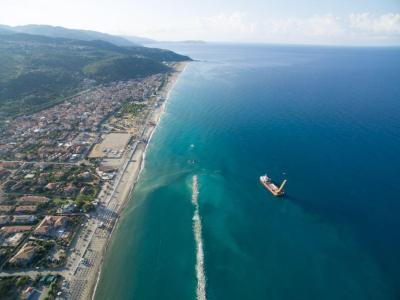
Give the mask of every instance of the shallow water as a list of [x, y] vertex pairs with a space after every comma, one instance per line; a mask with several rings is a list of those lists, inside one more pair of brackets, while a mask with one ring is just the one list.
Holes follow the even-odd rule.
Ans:
[[[170, 45], [171, 49], [200, 60], [190, 64], [180, 77], [172, 93], [164, 116], [148, 148], [145, 167], [133, 196], [122, 217], [108, 252], [95, 299], [196, 299], [196, 245], [193, 231], [192, 178], [197, 174], [199, 182], [199, 211], [202, 227], [207, 299], [400, 299], [400, 217], [399, 186], [400, 154], [400, 52], [398, 48], [380, 49], [239, 45]], [[267, 172], [277, 183], [287, 177], [286, 198], [274, 198], [259, 184], [258, 177]]]

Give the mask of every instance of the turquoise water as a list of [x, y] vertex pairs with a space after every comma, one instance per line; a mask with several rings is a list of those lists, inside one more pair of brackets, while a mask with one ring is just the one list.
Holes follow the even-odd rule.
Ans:
[[[199, 209], [202, 227], [207, 299], [400, 299], [400, 182], [399, 178], [400, 164], [400, 49], [376, 49], [227, 45], [171, 45], [171, 49], [200, 60], [190, 64], [181, 76], [172, 93], [164, 116], [149, 146], [145, 167], [132, 199], [122, 217], [107, 254], [95, 299], [196, 299], [196, 247], [193, 230], [192, 175], [199, 175]], [[258, 177], [266, 172], [277, 182], [287, 177], [286, 198], [274, 198], [259, 184]]]

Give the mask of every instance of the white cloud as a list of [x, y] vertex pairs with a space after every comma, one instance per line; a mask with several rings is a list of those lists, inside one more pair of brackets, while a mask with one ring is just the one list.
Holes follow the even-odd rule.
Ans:
[[308, 29], [309, 34], [317, 36], [336, 35], [343, 33], [343, 29], [339, 18], [329, 14], [321, 16], [314, 16], [310, 18], [305, 21], [305, 29]]
[[351, 28], [360, 30], [369, 33], [379, 34], [386, 35], [400, 35], [400, 13], [394, 13], [384, 14], [379, 16], [375, 16], [369, 13], [361, 13], [357, 14], [351, 14], [349, 17], [349, 24]]
[[330, 14], [325, 15], [318, 15], [305, 19], [296, 18], [280, 19], [268, 20], [263, 22], [261, 27], [262, 31], [265, 36], [311, 36], [309, 37], [318, 36], [329, 36], [341, 34], [343, 33], [343, 29], [338, 18]]
[[316, 15], [306, 18], [289, 18], [256, 20], [252, 19], [250, 15], [244, 12], [234, 12], [230, 14], [222, 13], [217, 15], [205, 17], [197, 17], [191, 24], [186, 27], [190, 33], [196, 35], [194, 38], [200, 38], [219, 41], [243, 41], [266, 42], [297, 43], [346, 44], [373, 44], [378, 40], [383, 44], [400, 44], [400, 13], [391, 13], [380, 15], [375, 15], [368, 13], [354, 13], [342, 18], [332, 14]]
[[219, 34], [224, 33], [249, 34], [255, 33], [256, 27], [256, 23], [250, 22], [246, 13], [242, 12], [234, 12], [231, 14], [223, 14], [223, 13], [213, 16], [204, 17], [200, 17], [196, 18], [196, 24], [200, 29], [214, 32]]

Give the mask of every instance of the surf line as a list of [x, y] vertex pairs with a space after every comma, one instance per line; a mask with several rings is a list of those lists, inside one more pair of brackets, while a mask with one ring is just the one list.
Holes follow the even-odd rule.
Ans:
[[193, 175], [192, 192], [192, 203], [195, 209], [193, 219], [193, 227], [194, 235], [196, 246], [196, 269], [197, 287], [196, 292], [197, 296], [197, 300], [206, 300], [206, 281], [204, 265], [204, 255], [202, 233], [202, 227], [200, 215], [199, 210], [198, 196], [199, 192], [198, 185], [198, 179], [197, 175]]

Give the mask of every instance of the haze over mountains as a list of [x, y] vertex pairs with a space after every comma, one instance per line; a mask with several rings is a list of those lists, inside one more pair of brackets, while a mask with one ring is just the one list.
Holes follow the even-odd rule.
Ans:
[[[75, 39], [87, 41], [97, 40], [101, 40], [109, 42], [119, 46], [136, 46], [148, 44], [167, 43], [174, 43], [170, 41], [158, 41], [150, 38], [127, 35], [120, 36], [89, 30], [71, 29], [59, 26], [41, 25], [32, 24], [19, 26], [9, 26], [0, 24], [0, 34], [23, 33], [62, 38]], [[196, 41], [189, 40], [185, 41], [176, 41], [179, 43], [205, 43], [202, 41]]]
[[88, 87], [88, 81], [92, 87], [97, 84], [104, 84], [114, 81], [127, 80], [170, 71], [168, 63], [180, 61], [191, 60], [186, 56], [180, 55], [168, 50], [144, 47], [124, 38], [87, 30], [75, 30], [59, 27], [32, 25], [12, 27], [1, 25], [0, 30], [0, 120], [20, 114], [27, 113], [46, 107], [55, 103], [70, 95]]
[[109, 42], [119, 46], [138, 46], [139, 44], [125, 38], [95, 31], [87, 30], [70, 29], [58, 26], [43, 25], [39, 25], [31, 24], [32, 25], [15, 26], [13, 27], [5, 25], [1, 25], [2, 29], [11, 33], [23, 33], [53, 37], [73, 39], [88, 41], [97, 40], [101, 40]]

